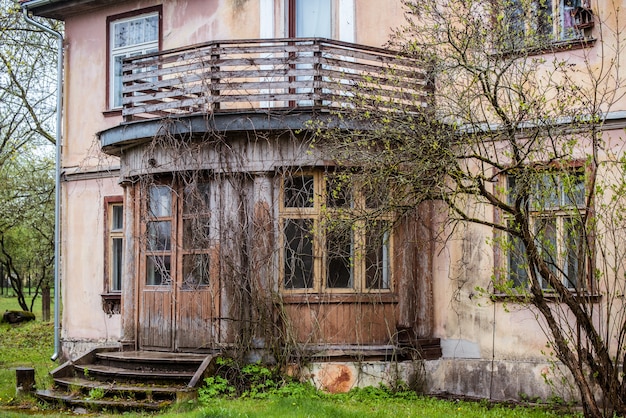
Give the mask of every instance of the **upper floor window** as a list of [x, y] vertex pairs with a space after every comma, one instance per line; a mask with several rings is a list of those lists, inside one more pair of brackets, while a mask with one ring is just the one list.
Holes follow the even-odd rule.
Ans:
[[121, 18], [109, 21], [109, 100], [109, 108], [118, 108], [122, 106], [122, 63], [123, 59], [129, 57], [159, 51], [159, 20], [160, 13], [157, 11]]
[[289, 37], [319, 37], [332, 38], [332, 28], [331, 24], [332, 6], [332, 0], [289, 0], [288, 6], [289, 8]]
[[572, 40], [581, 37], [580, 31], [575, 28], [574, 19], [574, 11], [580, 7], [580, 0], [508, 0], [505, 4], [505, 42], [507, 46], [514, 49], [532, 46], [540, 46], [547, 43]]
[[[558, 277], [567, 288], [574, 290], [587, 288], [584, 278], [588, 260], [584, 229], [582, 221], [586, 206], [584, 173], [580, 170], [537, 173], [531, 181], [529, 197], [524, 205], [530, 216], [530, 224], [534, 239], [542, 257], [552, 272]], [[508, 239], [507, 254], [507, 277], [515, 287], [526, 286], [529, 280], [529, 271], [524, 245], [518, 237], [510, 234]], [[518, 197], [518, 180], [513, 176], [507, 176], [507, 191], [510, 204]], [[512, 230], [516, 227], [514, 219], [506, 219], [507, 224]], [[547, 290], [551, 287], [544, 279], [540, 278], [542, 288]]]
[[280, 213], [282, 232], [282, 254], [281, 287], [284, 291], [297, 292], [355, 292], [391, 290], [391, 264], [390, 260], [391, 246], [391, 219], [378, 213], [377, 208], [380, 199], [368, 198], [367, 187], [338, 186], [331, 177], [320, 172], [287, 174], [282, 180]]

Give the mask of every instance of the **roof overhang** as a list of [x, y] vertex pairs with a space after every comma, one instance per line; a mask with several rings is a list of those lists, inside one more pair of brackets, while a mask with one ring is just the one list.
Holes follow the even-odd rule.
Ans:
[[64, 20], [69, 16], [86, 12], [111, 4], [119, 3], [119, 0], [28, 0], [21, 3], [22, 8], [26, 9], [34, 15], [60, 20]]

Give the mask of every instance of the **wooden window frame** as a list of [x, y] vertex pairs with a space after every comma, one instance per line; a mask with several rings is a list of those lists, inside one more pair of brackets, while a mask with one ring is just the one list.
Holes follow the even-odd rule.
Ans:
[[113, 239], [122, 239], [122, 257], [119, 261], [123, 269], [123, 265], [124, 231], [125, 227], [122, 223], [122, 229], [114, 229], [112, 223], [114, 219], [113, 214], [114, 207], [122, 207], [122, 217], [124, 209], [124, 201], [122, 196], [110, 196], [104, 198], [104, 221], [103, 230], [105, 231], [104, 238], [104, 270], [103, 291], [102, 295], [103, 303], [103, 308], [107, 313], [112, 314], [120, 313], [121, 296], [123, 284], [123, 271], [120, 279], [120, 289], [114, 289], [113, 282], [113, 273], [116, 267], [113, 266], [114, 258], [112, 253], [113, 249]]
[[[327, 279], [328, 252], [327, 247], [327, 231], [324, 225], [327, 220], [343, 218], [350, 221], [353, 209], [329, 208], [327, 204], [327, 174], [322, 170], [302, 170], [292, 174], [298, 176], [313, 176], [314, 182], [314, 198], [312, 207], [289, 207], [285, 205], [285, 180], [291, 173], [280, 174], [279, 203], [280, 253], [279, 261], [280, 269], [280, 278], [279, 287], [282, 293], [289, 295], [302, 294], [347, 294], [392, 293], [394, 288], [393, 271], [393, 231], [388, 232], [387, 242], [383, 245], [387, 252], [383, 262], [383, 267], [386, 278], [387, 287], [367, 287], [367, 255], [366, 250], [367, 232], [366, 221], [359, 219], [355, 220], [352, 227], [354, 251], [351, 267], [352, 287], [336, 287], [328, 286]], [[310, 219], [313, 223], [313, 286], [308, 288], [286, 288], [285, 283], [285, 222], [290, 219]], [[353, 188], [355, 210], [373, 211], [365, 207], [365, 198], [358, 188]], [[375, 221], [386, 222], [391, 222], [394, 217], [390, 214], [383, 216], [376, 216]]]
[[[568, 207], [561, 201], [563, 197], [563, 190], [559, 186], [559, 204], [555, 206], [535, 209], [530, 210], [530, 219], [532, 229], [541, 220], [555, 220], [557, 260], [562, 269], [567, 260], [567, 253], [563, 251], [566, 247], [565, 239], [567, 231], [564, 225], [567, 219], [579, 217], [587, 212], [586, 201], [574, 206]], [[587, 255], [583, 263], [578, 268], [584, 270], [577, 275], [585, 281], [581, 285], [577, 284], [576, 287], [569, 287], [567, 283], [563, 283], [570, 291], [575, 292], [580, 289], [588, 293], [593, 291], [589, 278], [589, 272], [593, 265], [593, 255]], [[561, 165], [555, 165], [552, 170], [549, 166], [544, 171], [558, 174], [559, 171], [568, 170], [570, 174], [579, 173], [582, 177], [584, 189], [584, 199], [587, 195], [587, 173], [582, 162], [576, 161], [565, 167]], [[503, 267], [501, 277], [503, 281], [515, 281], [511, 276], [512, 271], [510, 263], [510, 257], [508, 253], [503, 255], [500, 263]], [[500, 176], [500, 187], [506, 194], [502, 197], [506, 199], [510, 189], [509, 176]], [[513, 247], [511, 234], [507, 234], [504, 239], [508, 246]], [[502, 222], [507, 223], [514, 219], [505, 214], [502, 218]], [[542, 283], [542, 289], [548, 294], [552, 291], [549, 287]], [[526, 287], [528, 287], [529, 274], [526, 270]], [[532, 206], [532, 202], [528, 204]]]

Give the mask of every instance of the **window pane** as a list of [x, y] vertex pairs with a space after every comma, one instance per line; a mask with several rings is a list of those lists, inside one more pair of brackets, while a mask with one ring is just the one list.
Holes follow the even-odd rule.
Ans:
[[565, 237], [565, 250], [566, 256], [564, 272], [566, 276], [564, 282], [565, 286], [572, 289], [578, 288], [579, 280], [579, 275], [584, 272], [585, 261], [584, 246], [584, 237], [582, 225], [580, 219], [571, 217], [564, 219]]
[[321, 37], [332, 38], [331, 25], [331, 0], [296, 0], [296, 37]]
[[584, 208], [586, 204], [585, 185], [584, 174], [577, 172], [562, 177], [562, 189], [564, 205], [577, 207], [580, 208]]
[[369, 223], [366, 233], [366, 289], [390, 289], [389, 268], [389, 224], [386, 222]]
[[509, 235], [510, 246], [508, 249], [508, 278], [512, 283], [514, 287], [524, 287], [528, 285], [528, 280], [527, 265], [525, 253], [525, 247], [520, 239], [513, 235]]
[[[540, 249], [543, 261], [548, 264], [548, 266], [553, 273], [558, 274], [559, 270], [558, 256], [556, 218], [552, 217], [542, 217], [536, 220], [535, 229], [536, 234], [535, 238]], [[549, 287], [548, 283], [542, 278], [539, 279], [542, 280], [542, 287], [547, 288]]]
[[121, 205], [115, 205], [113, 206], [112, 207], [112, 211], [111, 230], [116, 231], [122, 230], [123, 228], [123, 206]]
[[299, 289], [312, 288], [314, 283], [313, 280], [313, 220], [309, 219], [286, 219], [284, 227], [284, 282], [283, 284], [286, 289]]
[[297, 175], [293, 176], [287, 176], [284, 180], [284, 203], [285, 207], [300, 207], [302, 208], [314, 206], [314, 177], [311, 175]]
[[209, 254], [198, 254], [194, 255], [183, 255], [183, 288], [194, 288], [200, 286], [205, 286], [209, 284], [210, 276], [210, 271]]
[[111, 278], [110, 291], [121, 291], [121, 283], [123, 260], [123, 238], [113, 238], [111, 243], [112, 247], [111, 252], [112, 252], [111, 269]]
[[184, 206], [183, 210], [184, 214], [201, 214], [209, 212], [210, 196], [210, 190], [209, 183], [196, 183], [191, 185], [186, 186], [184, 190]]
[[114, 31], [114, 48], [121, 48], [157, 41], [158, 39], [158, 15], [155, 14], [150, 16], [140, 17], [135, 19], [118, 22], [113, 23]]
[[326, 234], [326, 287], [331, 288], [353, 288], [353, 235], [351, 225], [347, 222], [340, 222], [327, 229]]
[[350, 186], [347, 180], [343, 180], [329, 175], [326, 179], [326, 203], [329, 208], [348, 208], [353, 206], [353, 200]]
[[210, 238], [209, 236], [210, 232], [210, 218], [207, 216], [199, 216], [183, 220], [183, 245], [184, 249], [204, 249], [209, 248]]
[[172, 198], [171, 187], [162, 185], [160, 186], [151, 186], [149, 193], [149, 215], [153, 217], [166, 217], [171, 216]]
[[148, 251], [169, 251], [171, 248], [171, 221], [156, 221], [147, 223], [148, 245]]
[[148, 256], [146, 260], [146, 285], [169, 285], [171, 282], [171, 267], [170, 256]]

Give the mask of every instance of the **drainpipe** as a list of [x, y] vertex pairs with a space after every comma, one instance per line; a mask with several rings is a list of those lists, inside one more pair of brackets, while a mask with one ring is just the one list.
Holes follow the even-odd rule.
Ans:
[[60, 286], [61, 282], [59, 272], [60, 238], [60, 201], [61, 197], [60, 188], [61, 141], [62, 139], [62, 97], [63, 75], [63, 35], [58, 32], [31, 19], [28, 15], [28, 11], [23, 5], [22, 9], [25, 20], [36, 27], [57, 38], [57, 102], [56, 133], [55, 146], [56, 150], [55, 173], [55, 215], [54, 226], [55, 230], [54, 237], [54, 348], [55, 352], [51, 357], [52, 362], [57, 360], [60, 355]]

